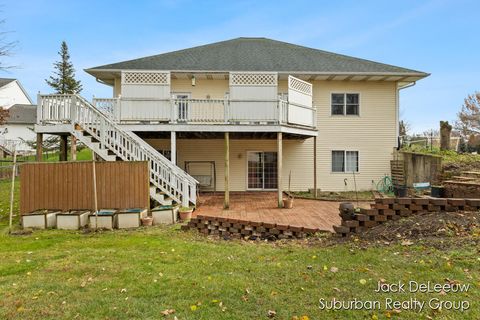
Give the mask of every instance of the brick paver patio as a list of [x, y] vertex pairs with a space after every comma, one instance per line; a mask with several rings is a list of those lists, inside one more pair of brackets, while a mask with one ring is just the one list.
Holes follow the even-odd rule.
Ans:
[[[199, 204], [195, 212], [198, 215], [218, 217], [219, 216], [250, 221], [264, 222], [313, 228], [317, 228], [324, 231], [333, 231], [333, 225], [339, 225], [341, 221], [338, 214], [339, 202], [299, 199], [294, 199], [294, 204], [292, 209], [281, 209], [277, 207], [277, 196], [276, 192], [235, 192], [230, 194], [230, 210], [223, 210], [223, 202], [224, 196], [222, 193], [212, 194], [202, 194], [199, 199]], [[361, 206], [369, 205], [366, 203], [362, 203]]]

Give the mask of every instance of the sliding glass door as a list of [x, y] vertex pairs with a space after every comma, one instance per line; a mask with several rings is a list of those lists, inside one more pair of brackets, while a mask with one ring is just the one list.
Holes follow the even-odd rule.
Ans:
[[277, 189], [277, 152], [257, 152], [252, 151], [247, 153], [247, 189], [252, 190], [262, 190]]

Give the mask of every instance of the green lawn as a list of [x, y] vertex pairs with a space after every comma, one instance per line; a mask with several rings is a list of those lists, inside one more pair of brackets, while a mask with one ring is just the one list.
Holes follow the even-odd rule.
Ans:
[[[399, 319], [479, 319], [480, 284], [479, 249], [472, 239], [445, 238], [439, 249], [425, 241], [417, 241], [412, 245], [369, 245], [357, 240], [328, 246], [319, 241], [300, 242], [296, 241], [276, 243], [212, 240], [191, 232], [182, 232], [176, 227], [158, 227], [128, 231], [89, 233], [52, 230], [35, 232], [29, 235], [8, 236], [4, 217], [0, 223], [0, 319], [173, 319], [175, 315], [179, 319], [267, 319], [268, 310], [276, 311], [275, 319], [385, 319], [389, 316]], [[464, 313], [445, 310], [435, 311], [389, 313], [383, 308], [379, 311], [319, 311], [319, 299], [335, 298], [342, 300], [358, 299], [383, 301], [387, 297], [404, 300], [415, 297], [419, 299], [465, 300], [470, 302], [471, 308]], [[389, 282], [416, 280], [445, 284], [446, 279], [472, 284], [471, 290], [462, 294], [378, 294], [373, 291], [381, 278]], [[0, 186], [1, 216], [8, 211], [7, 203], [9, 183], [2, 182]], [[176, 312], [164, 317], [160, 312], [174, 308]]]

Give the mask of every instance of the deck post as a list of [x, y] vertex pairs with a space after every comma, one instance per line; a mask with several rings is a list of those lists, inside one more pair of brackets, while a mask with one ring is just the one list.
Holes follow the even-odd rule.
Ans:
[[313, 147], [313, 167], [314, 189], [314, 193], [313, 191], [314, 198], [317, 198], [317, 138], [318, 137], [314, 136]]
[[173, 165], [176, 165], [176, 133], [175, 131], [171, 131], [171, 161]]
[[62, 161], [67, 161], [68, 154], [67, 147], [68, 136], [66, 135], [60, 135], [60, 145], [59, 160]]
[[281, 208], [283, 207], [283, 192], [282, 188], [283, 184], [282, 179], [282, 163], [283, 159], [282, 154], [283, 153], [282, 148], [283, 147], [282, 142], [282, 132], [278, 132], [277, 135], [277, 175], [278, 203], [278, 207]]
[[36, 161], [39, 162], [43, 161], [43, 133], [37, 133], [36, 136]]
[[229, 175], [229, 132], [225, 132], [224, 141], [225, 162], [225, 184], [224, 191], [225, 189], [224, 200], [224, 209], [229, 209], [229, 180], [230, 182]]
[[76, 161], [77, 159], [77, 138], [73, 135], [71, 135], [71, 159], [72, 161]]

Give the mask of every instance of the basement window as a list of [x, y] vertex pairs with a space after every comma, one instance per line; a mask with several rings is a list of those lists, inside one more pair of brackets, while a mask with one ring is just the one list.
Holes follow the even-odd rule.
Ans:
[[359, 93], [332, 93], [331, 98], [331, 115], [359, 115]]
[[332, 172], [346, 172], [344, 173], [353, 172], [359, 172], [359, 151], [355, 151], [333, 150], [332, 153]]

